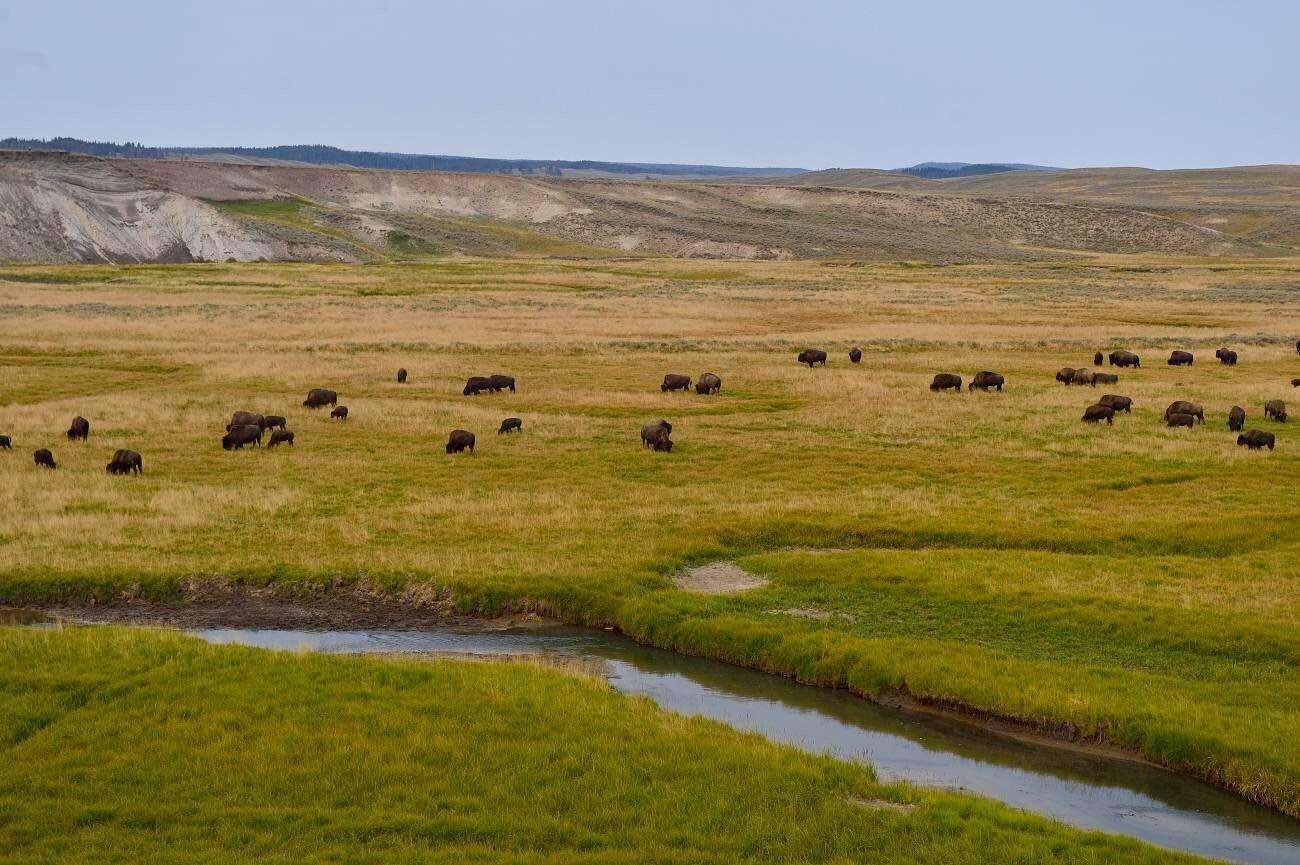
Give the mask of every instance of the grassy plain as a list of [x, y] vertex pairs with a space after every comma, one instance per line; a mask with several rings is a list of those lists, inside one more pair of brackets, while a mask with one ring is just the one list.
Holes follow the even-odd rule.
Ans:
[[1129, 841], [1070, 829], [968, 796], [878, 783], [867, 766], [812, 756], [715, 723], [664, 713], [646, 699], [621, 696], [595, 678], [520, 664], [381, 660], [216, 647], [173, 633], [94, 628], [56, 632], [0, 629], [0, 818], [0, 861], [82, 863], [113, 861], [188, 863], [443, 862], [664, 863], [803, 862], [973, 863], [990, 861], [1014, 863], [1190, 863], [1198, 860]]
[[[1039, 264], [932, 266], [816, 262], [756, 263], [663, 260], [473, 260], [378, 266], [250, 265], [19, 267], [0, 269], [0, 430], [16, 443], [0, 462], [0, 599], [18, 602], [181, 596], [205, 581], [275, 584], [288, 593], [370, 587], [485, 611], [531, 602], [577, 622], [610, 623], [658, 644], [872, 694], [894, 689], [1117, 744], [1300, 816], [1300, 487], [1300, 432], [1261, 418], [1265, 399], [1299, 400], [1288, 381], [1300, 373], [1300, 262], [1100, 258]], [[224, 421], [235, 408], [288, 415], [297, 447], [225, 453], [218, 444]], [[671, 576], [685, 566], [729, 558], [772, 582], [742, 596], [703, 596], [676, 589]], [[1100, 391], [1055, 384], [1056, 368], [1089, 364], [1093, 351], [1123, 345], [1141, 353], [1145, 366]], [[926, 387], [935, 371], [1005, 373], [1005, 393], [931, 394]], [[1225, 427], [1232, 404], [1278, 437], [1276, 452], [1247, 453]], [[1108, 428], [1080, 425], [1082, 409], [1104, 390], [1133, 396], [1137, 408]], [[720, 374], [719, 397], [659, 393], [663, 373]], [[334, 387], [352, 412], [345, 425], [298, 406], [310, 386]], [[1159, 413], [1177, 397], [1205, 403], [1207, 425], [1167, 431]], [[515, 374], [519, 393], [464, 398], [459, 389], [468, 374]], [[640, 425], [662, 416], [675, 423], [673, 454], [649, 454], [637, 444]], [[143, 478], [109, 478], [102, 469], [118, 446], [143, 453]], [[446, 457], [441, 446], [454, 426], [478, 433], [476, 456]], [[830, 367], [808, 370], [793, 361], [806, 344], [831, 349]], [[90, 443], [73, 445], [61, 437], [74, 413], [91, 419]], [[30, 450], [50, 446], [61, 465], [53, 474], [33, 467]], [[1172, 369], [1163, 360], [1175, 346], [1197, 352], [1195, 367]], [[1237, 368], [1219, 367], [1212, 350], [1227, 342], [1242, 354]], [[523, 417], [523, 435], [496, 437], [501, 418]], [[855, 343], [866, 353], [857, 367], [844, 354]]]

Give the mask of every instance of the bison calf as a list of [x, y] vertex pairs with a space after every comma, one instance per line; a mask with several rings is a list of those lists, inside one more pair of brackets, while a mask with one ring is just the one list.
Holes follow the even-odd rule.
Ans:
[[272, 434], [267, 446], [269, 448], [275, 447], [283, 443], [293, 446], [295, 443], [295, 435], [292, 431], [282, 430], [275, 430]]
[[10, 436], [6, 435], [0, 435], [0, 449], [11, 449], [12, 445]]
[[268, 416], [264, 417], [261, 425], [264, 430], [269, 429], [276, 429], [285, 430], [287, 422], [284, 416]]
[[823, 350], [811, 349], [806, 349], [801, 351], [797, 358], [799, 363], [807, 364], [811, 368], [815, 365], [819, 364], [825, 366], [827, 362], [827, 352]]
[[498, 434], [503, 434], [522, 431], [522, 419], [515, 417], [511, 417], [503, 420], [498, 430]]
[[399, 384], [403, 384], [407, 382], [408, 378], [408, 374], [406, 368], [399, 368], [397, 372], [397, 381]]
[[934, 376], [929, 388], [933, 393], [950, 389], [959, 392], [962, 386], [962, 381], [961, 377], [955, 374], [947, 373], [941, 373]]
[[138, 452], [126, 449], [119, 449], [114, 454], [111, 460], [106, 466], [106, 470], [109, 474], [122, 475], [133, 473], [137, 475], [142, 474], [142, 457]]
[[1275, 446], [1275, 437], [1273, 433], [1252, 429], [1238, 436], [1237, 443], [1239, 446], [1243, 445], [1247, 446], [1249, 450], [1260, 449], [1266, 446], [1269, 450], [1273, 450]]
[[347, 420], [349, 413], [348, 407], [339, 405], [335, 407], [330, 414], [330, 418], [332, 419], [336, 418], [343, 421]]
[[456, 429], [450, 433], [448, 442], [446, 445], [446, 454], [453, 454], [461, 453], [467, 450], [472, 454], [474, 453], [475, 443], [475, 437], [473, 433], [460, 429]]
[[1113, 424], [1115, 409], [1109, 405], [1098, 404], [1087, 407], [1084, 414], [1081, 418], [1082, 422], [1093, 423], [1098, 423], [1104, 420], [1108, 424]]
[[1104, 361], [1102, 352], [1096, 351], [1093, 357], [1093, 366], [1101, 366]]
[[665, 375], [661, 384], [661, 392], [666, 392], [682, 390], [688, 390], [693, 382], [689, 376], [669, 373]]
[[35, 466], [51, 469], [56, 469], [56, 464], [52, 452], [48, 449], [37, 449], [33, 454]]
[[78, 416], [73, 419], [66, 435], [69, 440], [88, 440], [89, 428], [89, 423], [84, 417]]

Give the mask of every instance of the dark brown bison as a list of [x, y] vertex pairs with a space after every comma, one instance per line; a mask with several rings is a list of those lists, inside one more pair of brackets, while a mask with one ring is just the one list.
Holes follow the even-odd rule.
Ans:
[[1101, 397], [1097, 404], [1109, 406], [1118, 411], [1122, 411], [1126, 413], [1131, 413], [1133, 402], [1130, 397], [1120, 395], [1106, 394]]
[[1140, 368], [1140, 357], [1134, 353], [1126, 350], [1117, 350], [1109, 354], [1109, 361], [1112, 366]]
[[346, 421], [349, 415], [349, 410], [347, 406], [340, 405], [335, 407], [331, 412], [330, 416], [331, 420], [336, 418], [342, 421]]
[[114, 454], [111, 460], [106, 467], [106, 471], [111, 474], [122, 475], [134, 473], [138, 475], [142, 473], [142, 457], [138, 452], [126, 449], [119, 449]]
[[1205, 419], [1203, 407], [1199, 404], [1183, 400], [1179, 400], [1172, 403], [1165, 409], [1164, 416], [1167, 421], [1172, 414], [1179, 413], [1186, 413], [1198, 418], [1203, 424]]
[[1167, 414], [1165, 419], [1168, 427], [1186, 427], [1190, 428], [1194, 427], [1196, 420], [1196, 416], [1190, 413], [1178, 412]]
[[67, 431], [66, 435], [69, 440], [87, 440], [89, 432], [89, 423], [84, 417], [78, 416], [72, 420], [70, 427]]
[[1116, 374], [1101, 372], [1093, 372], [1091, 378], [1091, 383], [1094, 387], [1099, 384], [1117, 384], [1120, 377]]
[[50, 469], [54, 469], [57, 467], [52, 453], [49, 449], [37, 449], [33, 454], [34, 462], [36, 466]]
[[1275, 437], [1273, 433], [1256, 429], [1252, 429], [1238, 436], [1237, 443], [1239, 446], [1244, 445], [1251, 450], [1260, 449], [1266, 447], [1270, 450], [1275, 449]]
[[269, 415], [264, 417], [261, 425], [264, 430], [269, 429], [278, 429], [282, 430], [286, 429], [287, 422], [285, 417], [281, 416], [271, 416]]
[[672, 452], [674, 444], [666, 432], [656, 440], [653, 445], [653, 450], [657, 452]]
[[1239, 406], [1235, 406], [1229, 411], [1228, 418], [1228, 426], [1230, 431], [1240, 431], [1243, 429], [1246, 416], [1245, 410]]
[[960, 392], [962, 385], [962, 379], [959, 375], [948, 373], [941, 373], [934, 376], [929, 388], [933, 392], [937, 392], [951, 389], [956, 392]]
[[329, 405], [337, 405], [338, 394], [335, 391], [323, 388], [314, 388], [309, 393], [302, 405], [309, 408], [319, 408]]
[[259, 426], [253, 425], [232, 428], [222, 439], [222, 448], [228, 450], [241, 449], [248, 445], [260, 446], [263, 432]]
[[811, 368], [815, 365], [819, 364], [825, 366], [827, 362], [827, 352], [823, 350], [813, 349], [805, 349], [799, 353], [797, 359], [799, 363], [807, 364]]
[[1238, 356], [1236, 351], [1224, 347], [1216, 350], [1215, 355], [1224, 365], [1236, 365], [1238, 361]]
[[848, 354], [851, 363], [856, 364], [860, 363], [863, 354], [860, 348], [856, 347], [853, 347]]
[[1169, 366], [1193, 365], [1194, 357], [1191, 352], [1180, 350], [1173, 350], [1167, 362]]
[[502, 434], [522, 431], [522, 419], [515, 417], [510, 417], [503, 420], [498, 430], [498, 434]]
[[1081, 418], [1082, 422], [1091, 423], [1098, 423], [1104, 420], [1107, 424], [1113, 424], [1115, 409], [1108, 405], [1097, 404], [1087, 407], [1084, 414]]
[[516, 381], [514, 377], [502, 374], [493, 374], [489, 376], [489, 386], [492, 392], [496, 393], [506, 389], [516, 393]]
[[1103, 365], [1104, 361], [1103, 355], [1101, 351], [1097, 351], [1094, 355], [1092, 360], [1094, 366], [1099, 366]]
[[986, 392], [991, 389], [995, 389], [1001, 393], [1005, 380], [1004, 376], [995, 372], [985, 371], [981, 371], [974, 376], [968, 385], [968, 390], [972, 391], [976, 389], [980, 389]]
[[463, 389], [463, 396], [476, 395], [482, 392], [491, 390], [491, 383], [489, 377], [479, 376], [473, 376], [468, 379]]
[[661, 384], [661, 392], [667, 392], [680, 390], [685, 391], [689, 389], [692, 383], [692, 379], [688, 376], [684, 375], [670, 373], [665, 375]]
[[267, 446], [269, 448], [275, 447], [281, 444], [287, 444], [291, 446], [295, 445], [295, 435], [292, 431], [282, 430], [273, 431]]
[[1265, 403], [1264, 408], [1265, 417], [1281, 422], [1287, 421], [1287, 413], [1285, 405], [1282, 400], [1270, 400]]
[[475, 437], [473, 433], [460, 429], [456, 429], [450, 433], [448, 442], [446, 445], [446, 454], [453, 454], [461, 453], [467, 450], [472, 454], [474, 453], [475, 443]]
[[261, 414], [244, 411], [237, 411], [232, 414], [230, 421], [226, 425], [227, 432], [239, 427], [250, 425], [255, 425], [265, 429], [265, 417]]
[[1068, 386], [1072, 383], [1077, 371], [1075, 368], [1066, 367], [1059, 369], [1055, 376], [1055, 380]]
[[0, 435], [0, 449], [4, 449], [7, 450], [12, 448], [12, 442], [10, 436], [6, 435]]
[[643, 426], [641, 433], [641, 439], [644, 447], [652, 447], [662, 438], [667, 438], [670, 434], [672, 430], [672, 425], [665, 420], [661, 420], [654, 423]]
[[1294, 387], [1300, 387], [1300, 378], [1293, 378], [1291, 381], [1291, 385]]
[[721, 379], [715, 374], [706, 372], [697, 379], [695, 387], [698, 394], [714, 395], [720, 392], [722, 383]]
[[408, 371], [404, 368], [399, 368], [397, 371], [397, 381], [399, 384], [403, 384], [407, 382], [408, 378]]

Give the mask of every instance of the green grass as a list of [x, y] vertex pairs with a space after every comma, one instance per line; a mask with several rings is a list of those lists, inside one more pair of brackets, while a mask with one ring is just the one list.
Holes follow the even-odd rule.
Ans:
[[365, 659], [212, 646], [173, 633], [101, 628], [41, 631], [0, 628], [0, 857], [5, 862], [95, 863], [109, 861], [269, 863], [360, 862], [796, 862], [985, 863], [992, 849], [1002, 863], [1198, 862], [1130, 841], [1070, 829], [968, 796], [877, 783], [868, 767], [812, 756], [712, 722], [664, 713], [646, 699], [622, 697], [596, 678], [520, 664]]

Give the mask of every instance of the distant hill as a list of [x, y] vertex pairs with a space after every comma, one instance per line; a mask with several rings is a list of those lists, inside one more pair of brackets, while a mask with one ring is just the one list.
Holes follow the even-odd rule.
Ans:
[[151, 147], [131, 142], [122, 143], [89, 141], [73, 138], [58, 137], [45, 140], [9, 138], [0, 140], [0, 149], [39, 151], [62, 151], [93, 156], [144, 159], [196, 159], [253, 164], [310, 164], [393, 170], [444, 171], [466, 173], [496, 173], [558, 177], [567, 176], [698, 179], [744, 176], [787, 176], [802, 173], [805, 169], [780, 167], [751, 168], [731, 166], [609, 162], [585, 160], [522, 160], [383, 152], [353, 151], [325, 145], [295, 145], [264, 147]]
[[1015, 171], [1059, 170], [1049, 166], [1017, 163], [973, 163], [951, 162], [924, 162], [906, 168], [895, 169], [896, 172], [926, 179], [945, 179], [1003, 173]]

